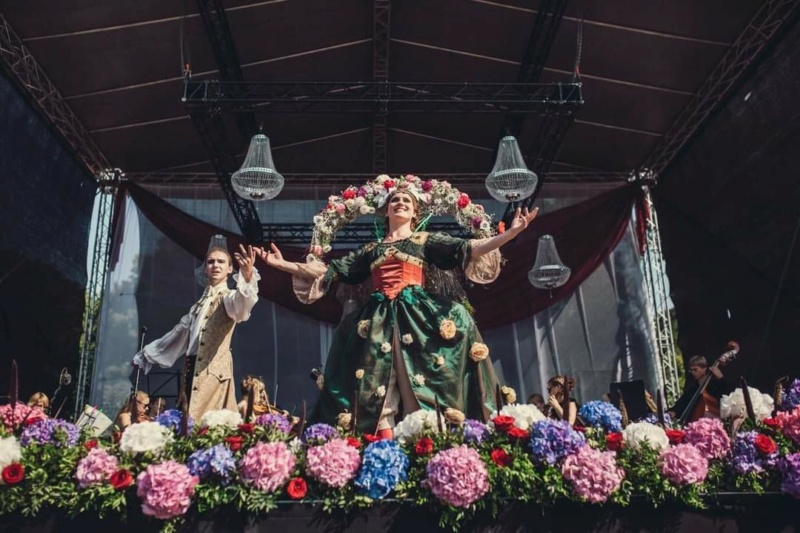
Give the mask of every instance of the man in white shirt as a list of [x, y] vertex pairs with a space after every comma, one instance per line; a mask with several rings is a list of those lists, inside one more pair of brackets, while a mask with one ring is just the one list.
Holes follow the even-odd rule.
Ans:
[[251, 245], [246, 249], [240, 244], [240, 253], [233, 254], [239, 266], [239, 273], [234, 275], [236, 289], [232, 290], [227, 287], [228, 276], [233, 272], [232, 260], [225, 245], [215, 244], [220, 242], [220, 237], [215, 235], [206, 257], [204, 271], [208, 284], [201, 298], [169, 333], [145, 346], [133, 359], [133, 363], [148, 373], [154, 365], [164, 368], [170, 367], [182, 356], [186, 356], [183, 372], [183, 385], [189, 404], [189, 414], [198, 421], [206, 411], [225, 409], [237, 411], [233, 375], [233, 363], [230, 348], [230, 341], [236, 324], [248, 320], [252, 309], [258, 299], [258, 281], [260, 277], [254, 266], [256, 253]]

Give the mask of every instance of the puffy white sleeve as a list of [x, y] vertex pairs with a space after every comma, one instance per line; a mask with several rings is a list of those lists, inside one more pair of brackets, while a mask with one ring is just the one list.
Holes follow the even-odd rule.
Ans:
[[133, 360], [133, 364], [145, 370], [146, 375], [151, 370], [154, 365], [164, 368], [170, 367], [181, 357], [186, 354], [188, 348], [191, 322], [191, 315], [187, 314], [181, 318], [180, 322], [169, 332], [160, 338], [145, 345], [143, 349], [134, 356]]
[[243, 276], [239, 273], [234, 274], [234, 279], [236, 282], [236, 289], [230, 292], [223, 297], [224, 306], [229, 317], [238, 323], [248, 320], [252, 310], [258, 299], [258, 282], [260, 278], [258, 271], [254, 269], [250, 282], [245, 281]]

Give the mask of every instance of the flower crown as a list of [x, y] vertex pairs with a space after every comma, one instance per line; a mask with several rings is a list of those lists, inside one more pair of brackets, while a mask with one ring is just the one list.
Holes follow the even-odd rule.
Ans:
[[488, 237], [494, 234], [490, 216], [481, 205], [473, 203], [467, 194], [461, 192], [448, 182], [434, 179], [423, 180], [411, 174], [395, 178], [382, 174], [360, 186], [349, 186], [338, 195], [329, 196], [326, 208], [314, 216], [312, 238], [308, 260], [320, 259], [331, 250], [331, 244], [337, 231], [362, 215], [373, 215], [383, 209], [391, 195], [398, 191], [408, 192], [417, 199], [418, 206], [417, 211], [423, 227], [432, 216], [452, 215], [460, 226], [471, 231], [476, 238]]

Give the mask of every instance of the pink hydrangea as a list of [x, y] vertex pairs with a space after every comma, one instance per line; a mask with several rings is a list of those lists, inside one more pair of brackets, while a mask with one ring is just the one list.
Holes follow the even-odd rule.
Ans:
[[731, 446], [731, 441], [720, 419], [702, 418], [691, 423], [686, 427], [684, 443], [694, 445], [703, 455], [709, 459], [717, 459], [725, 457], [729, 454]]
[[695, 484], [704, 482], [708, 473], [708, 461], [705, 455], [698, 448], [691, 444], [683, 443], [668, 449], [662, 452], [659, 459], [661, 472], [672, 482], [679, 485]]
[[618, 490], [624, 478], [624, 470], [617, 465], [614, 452], [602, 452], [587, 445], [579, 449], [577, 453], [566, 458], [562, 466], [562, 475], [570, 482], [574, 492], [583, 500], [593, 503], [604, 503], [611, 494]]
[[46, 414], [38, 407], [31, 407], [17, 401], [12, 408], [11, 404], [0, 406], [0, 420], [8, 431], [12, 432], [24, 422], [29, 424], [39, 420], [43, 420], [48, 418]]
[[313, 478], [331, 487], [340, 488], [344, 487], [356, 474], [360, 465], [360, 457], [358, 449], [348, 444], [346, 439], [334, 439], [322, 445], [309, 448], [307, 454], [306, 472]]
[[781, 427], [782, 432], [785, 437], [789, 439], [797, 445], [800, 445], [800, 406], [791, 411], [778, 413], [776, 417]]
[[264, 443], [260, 442], [248, 450], [240, 462], [241, 477], [244, 482], [252, 485], [264, 492], [272, 492], [282, 487], [287, 481], [291, 475], [296, 463], [295, 456], [283, 442]]
[[149, 466], [137, 476], [137, 495], [142, 499], [142, 512], [146, 515], [164, 520], [185, 514], [190, 506], [195, 487], [199, 481], [198, 477], [191, 474], [187, 466], [172, 460]]
[[97, 447], [90, 450], [88, 454], [78, 462], [75, 475], [75, 478], [82, 489], [94, 484], [102, 484], [108, 481], [111, 476], [118, 468], [118, 459], [101, 448]]
[[478, 453], [465, 445], [445, 450], [438, 453], [429, 461], [426, 468], [428, 485], [435, 496], [447, 504], [457, 507], [467, 507], [482, 497], [489, 490], [488, 472]]

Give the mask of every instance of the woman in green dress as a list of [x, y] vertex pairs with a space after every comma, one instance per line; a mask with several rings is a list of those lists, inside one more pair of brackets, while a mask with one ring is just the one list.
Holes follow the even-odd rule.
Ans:
[[344, 318], [336, 330], [326, 363], [322, 391], [311, 419], [334, 424], [340, 413], [356, 414], [358, 430], [390, 439], [396, 421], [419, 409], [433, 410], [436, 404], [462, 412], [469, 418], [485, 420], [494, 409], [493, 395], [497, 380], [485, 345], [471, 315], [461, 303], [425, 291], [425, 267], [432, 266], [444, 270], [463, 268], [466, 277], [476, 283], [491, 283], [499, 275], [501, 259], [498, 249], [526, 228], [538, 212], [517, 211], [508, 231], [488, 238], [466, 240], [439, 233], [416, 231], [421, 203], [427, 198], [420, 189], [406, 184], [388, 192], [383, 199], [386, 221], [386, 236], [381, 240], [364, 246], [342, 258], [325, 263], [310, 255], [307, 263], [287, 262], [273, 243], [269, 252], [260, 249], [260, 256], [268, 265], [292, 274], [295, 294], [303, 303], [313, 303], [326, 292], [334, 281], [350, 284], [359, 284], [371, 278], [374, 291], [365, 305]]

